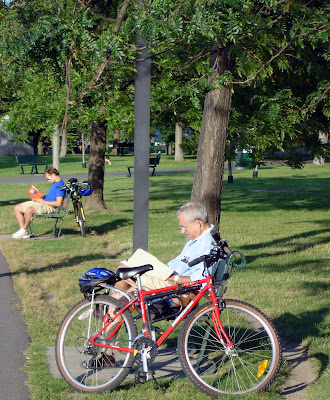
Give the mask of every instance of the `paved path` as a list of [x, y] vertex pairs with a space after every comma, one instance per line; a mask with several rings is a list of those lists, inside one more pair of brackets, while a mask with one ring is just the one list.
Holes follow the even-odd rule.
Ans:
[[25, 383], [28, 375], [21, 370], [26, 361], [24, 353], [29, 344], [29, 339], [26, 327], [20, 312], [21, 307], [19, 298], [14, 291], [11, 278], [11, 274], [6, 260], [0, 251], [0, 335], [1, 339], [0, 350], [0, 360], [1, 364], [0, 373], [0, 400], [29, 400], [29, 390]]
[[[43, 182], [45, 179], [43, 174], [32, 175], [28, 174], [17, 177], [0, 178], [0, 184], [15, 183]], [[160, 169], [156, 171], [155, 176], [159, 174], [165, 173], [176, 172], [181, 172], [194, 171], [196, 168], [180, 168], [176, 169]], [[65, 181], [70, 178], [74, 177], [80, 180], [87, 180], [88, 176], [88, 171], [86, 168], [86, 173], [82, 174], [76, 174], [66, 175], [68, 174], [62, 175], [61, 173], [61, 178]], [[127, 172], [120, 171], [122, 172], [105, 172], [105, 177], [113, 176], [114, 177], [127, 177]], [[131, 176], [134, 177], [134, 171]]]

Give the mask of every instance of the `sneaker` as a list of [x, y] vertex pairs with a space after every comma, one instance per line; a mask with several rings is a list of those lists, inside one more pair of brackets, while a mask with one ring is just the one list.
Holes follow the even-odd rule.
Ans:
[[86, 369], [93, 369], [110, 368], [115, 367], [116, 363], [115, 359], [113, 355], [103, 354], [100, 359], [94, 360], [96, 359], [87, 360], [81, 363], [81, 367], [85, 368]]
[[12, 233], [12, 238], [14, 238], [18, 237], [24, 232], [26, 231], [22, 228], [20, 229], [16, 232], [13, 234]]
[[30, 237], [30, 236], [27, 230], [22, 229], [11, 236], [15, 239], [26, 239]]

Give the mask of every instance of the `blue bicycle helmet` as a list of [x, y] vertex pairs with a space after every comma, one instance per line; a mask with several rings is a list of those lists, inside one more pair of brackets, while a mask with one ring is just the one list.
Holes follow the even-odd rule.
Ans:
[[86, 294], [91, 293], [98, 284], [103, 282], [110, 285], [114, 285], [119, 279], [117, 275], [113, 272], [107, 269], [103, 268], [92, 268], [84, 273], [79, 279], [78, 283], [81, 293]]
[[92, 185], [91, 185], [87, 182], [83, 182], [80, 189], [80, 194], [83, 196], [88, 196], [92, 194], [93, 193], [93, 189]]

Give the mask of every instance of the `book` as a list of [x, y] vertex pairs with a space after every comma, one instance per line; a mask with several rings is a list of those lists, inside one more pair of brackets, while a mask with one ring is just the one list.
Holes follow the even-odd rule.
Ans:
[[147, 252], [142, 249], [137, 249], [131, 257], [127, 261], [125, 264], [129, 267], [134, 267], [141, 266], [147, 264], [151, 264], [154, 269], [147, 272], [148, 275], [155, 277], [159, 279], [165, 280], [175, 272], [169, 267], [163, 263], [154, 256]]
[[44, 195], [34, 186], [31, 186], [27, 192], [28, 195], [31, 196], [32, 199], [39, 198], [43, 198]]

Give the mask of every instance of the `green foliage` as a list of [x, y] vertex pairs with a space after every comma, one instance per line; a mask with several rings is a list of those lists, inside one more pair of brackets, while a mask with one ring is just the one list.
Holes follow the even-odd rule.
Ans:
[[[135, 36], [140, 35], [146, 39], [152, 63], [151, 112], [152, 129], [161, 130], [170, 141], [177, 121], [185, 128], [200, 132], [205, 97], [208, 92], [223, 85], [232, 86], [233, 94], [229, 130], [231, 143], [239, 148], [249, 145], [253, 149], [256, 163], [264, 152], [291, 146], [296, 142], [309, 143], [308, 135], [316, 136], [319, 129], [327, 130], [329, 114], [329, 89], [327, 48], [328, 42], [327, 19], [329, 9], [320, 1], [290, 3], [273, 0], [254, 1], [224, 0], [178, 1], [160, 0], [145, 2], [138, 7], [132, 1], [118, 31], [114, 33], [114, 21], [124, 1], [96, 1], [80, 6], [74, 1], [40, 2], [33, 0], [28, 2], [14, 1], [10, 7], [3, 7], [0, 25], [0, 49], [2, 56], [0, 78], [0, 113], [9, 113], [8, 129], [17, 134], [17, 142], [26, 140], [29, 132], [42, 131], [43, 136], [51, 136], [55, 122], [61, 124], [64, 115], [66, 90], [65, 84], [66, 62], [70, 65], [71, 87], [69, 97], [73, 101], [91, 81], [97, 68], [108, 58], [108, 62], [101, 76], [79, 103], [69, 107], [68, 132], [90, 132], [90, 123], [100, 118], [100, 105], [106, 108], [109, 136], [116, 130], [120, 130], [123, 138], [132, 138], [134, 129]], [[235, 67], [233, 72], [223, 71], [210, 79], [210, 59], [215, 43], [221, 48], [229, 48]], [[314, 146], [310, 151], [314, 154], [323, 152], [320, 147]]]

